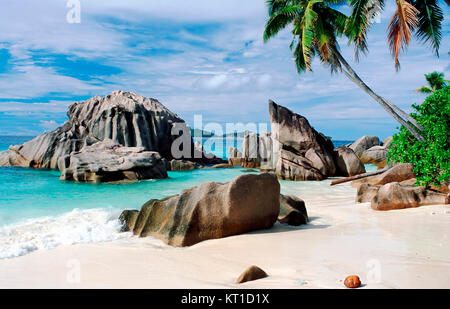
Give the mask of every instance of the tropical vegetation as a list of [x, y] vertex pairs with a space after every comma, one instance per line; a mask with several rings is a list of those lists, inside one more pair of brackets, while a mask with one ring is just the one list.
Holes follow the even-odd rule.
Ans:
[[388, 161], [394, 163], [404, 163], [408, 162], [414, 164], [417, 181], [418, 185], [428, 186], [432, 184], [436, 186], [443, 182], [448, 182], [450, 176], [450, 85], [444, 88], [436, 91], [432, 94], [420, 105], [412, 105], [415, 111], [412, 115], [423, 128], [422, 133], [424, 137], [424, 141], [418, 141], [402, 126], [398, 133], [394, 135], [388, 155]]

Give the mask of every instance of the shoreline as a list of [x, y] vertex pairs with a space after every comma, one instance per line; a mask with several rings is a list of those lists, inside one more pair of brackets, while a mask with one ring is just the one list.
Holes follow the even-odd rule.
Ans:
[[[276, 223], [273, 228], [225, 238], [205, 241], [191, 247], [181, 248], [170, 247], [153, 238], [123, 239], [105, 243], [68, 245], [49, 250], [41, 250], [16, 258], [0, 260], [0, 288], [216, 288], [344, 288], [343, 281], [346, 276], [355, 274], [361, 277], [363, 288], [450, 288], [450, 251], [448, 227], [450, 223], [450, 205], [437, 205], [385, 212], [371, 210], [369, 203], [358, 204], [354, 203], [355, 191], [348, 183], [331, 189], [327, 180], [317, 186], [323, 196], [315, 196], [313, 189], [307, 197], [295, 184], [284, 186], [282, 191], [304, 198], [311, 221], [308, 225], [297, 227], [286, 226]], [[257, 265], [270, 274], [268, 278], [238, 285], [233, 282], [249, 265]], [[67, 279], [79, 265], [80, 283]]]

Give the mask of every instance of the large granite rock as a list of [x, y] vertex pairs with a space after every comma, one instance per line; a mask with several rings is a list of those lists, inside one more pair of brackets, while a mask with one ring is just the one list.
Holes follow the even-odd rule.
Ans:
[[151, 236], [158, 238], [173, 246], [190, 246], [208, 239], [215, 239], [248, 232], [254, 230], [270, 228], [276, 222], [280, 209], [280, 186], [275, 175], [267, 173], [257, 175], [249, 174], [240, 176], [225, 184], [210, 182], [182, 191], [180, 194], [159, 200], [150, 200], [141, 209], [134, 225], [128, 222], [124, 222], [133, 233], [142, 237]]
[[125, 180], [133, 180], [167, 178], [166, 161], [162, 158], [158, 152], [145, 151], [143, 147], [126, 147], [115, 143], [111, 140], [105, 140], [89, 146], [85, 146], [79, 152], [73, 152], [69, 155], [59, 158], [58, 167], [61, 172], [61, 180], [71, 180], [79, 182], [93, 182], [93, 183], [118, 181]]
[[321, 180], [335, 175], [336, 169], [333, 159], [333, 145], [330, 139], [318, 132], [311, 126], [306, 118], [293, 112], [286, 108], [278, 105], [270, 100], [269, 103], [269, 112], [271, 123], [274, 155], [273, 160], [276, 166], [276, 172], [277, 176], [283, 179], [296, 180]]
[[417, 207], [425, 205], [442, 204], [450, 204], [450, 195], [441, 193], [432, 190], [428, 190], [422, 187], [404, 186], [401, 185], [397, 182], [391, 182], [380, 187], [377, 193], [371, 201], [371, 207], [375, 210], [391, 210]]
[[349, 146], [355, 153], [360, 158], [362, 154], [365, 150], [369, 149], [374, 146], [378, 146], [380, 143], [379, 138], [375, 136], [363, 136]]
[[280, 194], [280, 212], [278, 216], [278, 221], [281, 223], [290, 225], [297, 226], [308, 223], [308, 216], [306, 207], [305, 202], [301, 199], [295, 196], [291, 195], [286, 195]]
[[[143, 97], [134, 93], [119, 91], [115, 91], [102, 98], [98, 96], [92, 98], [84, 102], [78, 102], [69, 106], [68, 116], [69, 120], [65, 122], [63, 126], [58, 128], [53, 131], [45, 133], [22, 145], [14, 146], [9, 150], [9, 161], [21, 166], [57, 169], [59, 158], [64, 157], [85, 147], [107, 139], [111, 139], [114, 143], [128, 147], [141, 147], [146, 151], [155, 151], [160, 153], [163, 158], [172, 159], [171, 146], [173, 142], [180, 135], [173, 134], [172, 130], [188, 128], [184, 121], [161, 104], [157, 100]], [[19, 157], [12, 160], [11, 157]]]
[[341, 176], [350, 177], [348, 176], [353, 176], [365, 173], [365, 168], [361, 161], [351, 148], [344, 146], [340, 146], [334, 150], [334, 157], [337, 167], [337, 171], [336, 175]]
[[236, 148], [232, 147], [229, 149], [229, 153], [228, 164], [234, 166], [242, 166], [242, 165], [244, 161], [242, 153]]

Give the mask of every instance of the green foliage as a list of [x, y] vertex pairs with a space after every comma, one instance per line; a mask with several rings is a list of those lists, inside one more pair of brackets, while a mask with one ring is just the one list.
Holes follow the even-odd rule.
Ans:
[[428, 186], [432, 184], [437, 186], [442, 182], [448, 181], [450, 177], [450, 151], [449, 147], [450, 141], [450, 85], [443, 89], [436, 91], [425, 100], [423, 104], [419, 105], [412, 105], [416, 112], [411, 114], [424, 129], [422, 134], [426, 140], [422, 142], [418, 141], [402, 126], [399, 132], [394, 135], [392, 144], [388, 154], [388, 161], [396, 163], [412, 163], [415, 167], [415, 172], [418, 180], [417, 185]]
[[429, 87], [424, 86], [414, 91], [424, 93], [426, 94], [431, 93], [437, 90], [443, 89], [447, 84], [448, 82], [444, 77], [444, 73], [434, 71], [436, 72], [428, 73], [430, 74], [425, 74], [425, 78], [429, 86]]

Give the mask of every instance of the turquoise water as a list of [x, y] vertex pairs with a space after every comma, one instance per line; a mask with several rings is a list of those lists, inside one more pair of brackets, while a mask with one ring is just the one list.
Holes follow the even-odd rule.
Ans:
[[70, 211], [75, 208], [80, 209], [106, 208], [125, 209], [130, 208], [137, 209], [148, 200], [161, 198], [178, 193], [182, 190], [209, 181], [226, 182], [241, 174], [243, 169], [200, 169], [192, 171], [170, 172], [168, 179], [142, 181], [137, 183], [119, 184], [89, 184], [59, 181], [60, 171], [45, 171], [14, 167], [0, 168], [0, 189], [2, 193], [0, 200], [0, 226], [38, 217], [59, 215]]
[[[216, 169], [208, 168], [191, 171], [175, 172], [168, 172], [169, 179], [148, 180], [135, 183], [111, 184], [88, 184], [59, 181], [60, 172], [52, 170], [38, 170], [16, 167], [0, 167], [0, 258], [9, 258], [26, 254], [34, 250], [49, 249], [65, 244], [108, 241], [130, 236], [126, 233], [119, 233], [120, 227], [117, 218], [123, 209], [138, 209], [150, 199], [158, 199], [178, 193], [182, 190], [208, 181], [227, 182], [247, 171], [243, 168], [225, 169]], [[282, 192], [303, 196], [311, 195], [311, 192], [318, 192], [314, 196], [320, 197], [325, 183], [317, 182], [292, 182], [280, 181]], [[30, 139], [30, 137], [0, 137], [0, 150], [6, 150], [12, 144], [20, 144]], [[227, 149], [218, 142], [219, 147], [206, 149], [207, 152], [213, 152], [218, 156]], [[347, 140], [334, 145], [347, 144]]]

